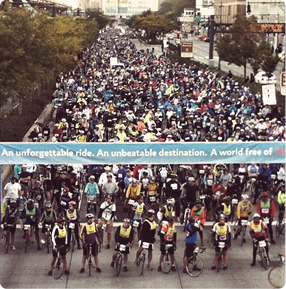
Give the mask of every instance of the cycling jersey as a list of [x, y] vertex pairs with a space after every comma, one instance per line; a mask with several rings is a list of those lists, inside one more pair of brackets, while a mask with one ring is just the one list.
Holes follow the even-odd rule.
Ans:
[[206, 220], [206, 212], [204, 207], [201, 207], [201, 208], [199, 211], [196, 206], [194, 206], [191, 211], [190, 215], [193, 216], [195, 217], [193, 218], [200, 220], [202, 225], [204, 225], [204, 224]]
[[266, 225], [261, 221], [263, 220], [259, 220], [259, 223], [258, 224], [254, 223], [254, 221], [251, 222], [250, 228], [250, 232], [253, 232], [254, 234], [254, 238], [258, 238], [265, 237], [265, 230], [267, 229], [267, 225]]
[[94, 182], [93, 184], [89, 182], [86, 186], [85, 189], [85, 191], [84, 191], [86, 194], [95, 196], [100, 193], [99, 192], [98, 185]]
[[142, 220], [142, 216], [144, 209], [145, 204], [143, 203], [140, 204], [136, 202], [133, 204], [133, 208], [132, 208], [135, 212], [133, 219], [136, 220]]
[[278, 194], [277, 200], [279, 204], [280, 205], [284, 205], [285, 207], [285, 202], [286, 196], [285, 195], [285, 191], [283, 192], [280, 190]]

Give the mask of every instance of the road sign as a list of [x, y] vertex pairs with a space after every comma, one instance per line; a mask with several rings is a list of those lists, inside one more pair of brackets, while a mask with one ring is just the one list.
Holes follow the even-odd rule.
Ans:
[[189, 42], [183, 41], [181, 43], [181, 57], [187, 57], [189, 58], [193, 56], [193, 42]]
[[281, 94], [285, 96], [286, 94], [286, 77], [285, 72], [282, 72], [280, 76], [280, 82]]
[[267, 85], [262, 85], [262, 96], [263, 104], [266, 105], [275, 105], [277, 104], [276, 95], [275, 84], [269, 84]]

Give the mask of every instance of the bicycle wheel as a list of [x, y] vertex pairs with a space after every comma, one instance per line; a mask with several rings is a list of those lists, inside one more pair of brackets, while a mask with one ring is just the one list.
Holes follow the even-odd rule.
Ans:
[[30, 237], [28, 232], [24, 233], [26, 234], [25, 239], [25, 254], [27, 252], [27, 248], [29, 243], [29, 239]]
[[266, 252], [265, 254], [265, 250], [263, 247], [263, 252], [262, 252], [259, 254], [262, 262], [262, 264], [265, 270], [269, 269], [268, 268], [267, 261]]
[[213, 234], [211, 230], [210, 232], [209, 237], [209, 242], [212, 248], [215, 248], [215, 239]]
[[221, 268], [222, 258], [222, 254], [220, 250], [218, 259], [217, 264], [217, 272], [219, 272]]
[[285, 284], [285, 266], [281, 266], [283, 267], [274, 267], [269, 271], [268, 276], [268, 280], [271, 285], [275, 288], [283, 288]]
[[8, 229], [6, 239], [5, 250], [5, 254], [7, 254], [9, 249], [10, 241], [10, 233]]
[[52, 270], [52, 274], [55, 279], [59, 279], [62, 276], [63, 272], [63, 264], [61, 260], [61, 258], [58, 252], [57, 258], [56, 256], [55, 264]]
[[91, 276], [91, 270], [92, 266], [91, 253], [89, 256], [88, 267], [89, 265], [89, 276]]
[[195, 256], [191, 256], [188, 260], [187, 267], [186, 267], [188, 274], [192, 277], [196, 277], [200, 275], [202, 273], [204, 266], [203, 260], [197, 255]]
[[118, 253], [118, 256], [116, 262], [116, 276], [119, 276], [121, 270], [122, 260], [122, 255]]
[[162, 271], [166, 274], [168, 274], [170, 272], [172, 264], [171, 259], [171, 258], [168, 252], [167, 251], [163, 257], [161, 267], [162, 267]]
[[243, 246], [243, 241], [245, 238], [246, 229], [244, 225], [242, 228], [242, 235], [241, 242], [241, 246]]
[[141, 275], [143, 275], [144, 268], [145, 258], [145, 253], [143, 253], [140, 261], [142, 262], [141, 271]]

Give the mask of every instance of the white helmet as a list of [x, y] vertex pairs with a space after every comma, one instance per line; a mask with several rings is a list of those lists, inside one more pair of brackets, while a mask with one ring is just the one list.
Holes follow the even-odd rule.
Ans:
[[260, 215], [257, 213], [256, 212], [253, 216], [253, 219], [257, 217], [260, 218]]
[[168, 204], [166, 205], [171, 204], [175, 204], [175, 199], [173, 198], [169, 198], [171, 199], [167, 199], [166, 203]]

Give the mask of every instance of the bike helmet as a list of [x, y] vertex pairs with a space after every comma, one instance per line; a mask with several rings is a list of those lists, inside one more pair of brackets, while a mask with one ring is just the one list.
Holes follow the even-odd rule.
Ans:
[[166, 216], [166, 221], [170, 223], [172, 223], [174, 219], [172, 216], [168, 216], [167, 218]]
[[135, 178], [133, 178], [132, 181], [132, 183], [137, 183], [137, 179]]
[[18, 179], [14, 176], [16, 175], [12, 175], [10, 178], [10, 180], [14, 180], [13, 179], [17, 180]]
[[85, 214], [87, 215], [85, 216], [87, 220], [94, 218], [94, 215], [91, 213], [87, 213], [89, 214]]
[[130, 219], [128, 218], [124, 218], [124, 220], [122, 221], [129, 223], [130, 223]]
[[231, 200], [231, 197], [230, 196], [226, 196], [222, 199], [226, 201], [227, 200]]
[[95, 180], [95, 176], [91, 175], [89, 178], [90, 182], [92, 180]]
[[64, 221], [64, 218], [58, 218], [57, 221], [57, 223], [60, 223]]
[[155, 215], [155, 211], [153, 209], [149, 209], [147, 213], [148, 217], [151, 217]]
[[268, 197], [267, 192], [263, 192], [259, 195], [262, 197], [266, 196], [267, 198], [267, 195]]
[[69, 192], [69, 188], [67, 187], [66, 186], [63, 190], [64, 194], [66, 192]]
[[177, 174], [171, 174], [171, 178], [177, 178]]
[[191, 223], [195, 223], [195, 218], [192, 216], [188, 218], [188, 222]]
[[189, 176], [188, 181], [194, 182], [195, 180], [195, 178], [194, 177], [190, 177]]
[[254, 219], [255, 218], [260, 218], [260, 214], [256, 213], [255, 213], [252, 218]]
[[149, 180], [154, 181], [157, 179], [155, 177], [150, 177], [152, 178]]
[[242, 197], [242, 199], [249, 199], [249, 196], [247, 194], [243, 194]]
[[225, 219], [225, 215], [224, 214], [220, 214], [219, 217], [219, 221], [222, 217], [223, 218]]
[[174, 198], [171, 198], [167, 199], [167, 203], [166, 201], [167, 205], [170, 204], [175, 204], [175, 199]]
[[70, 200], [69, 205], [76, 206], [76, 202], [75, 201], [71, 201]]
[[52, 206], [50, 202], [47, 202], [45, 205], [45, 207], [46, 209], [51, 208], [52, 208]]
[[28, 201], [27, 199], [27, 204], [31, 204], [35, 202], [31, 199], [29, 199]]
[[10, 199], [10, 207], [12, 208], [16, 208], [17, 206], [17, 200], [15, 198], [11, 198], [13, 199]]

